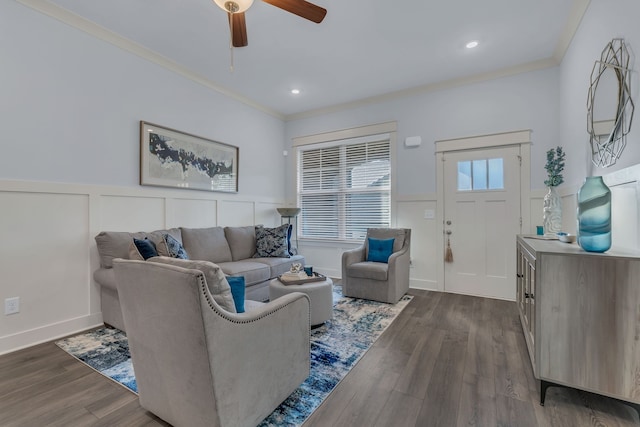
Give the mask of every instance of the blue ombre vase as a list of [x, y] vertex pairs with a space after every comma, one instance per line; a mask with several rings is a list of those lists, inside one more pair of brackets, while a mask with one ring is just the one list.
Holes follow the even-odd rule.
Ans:
[[585, 251], [594, 252], [606, 252], [611, 246], [611, 194], [610, 190], [604, 182], [601, 176], [595, 176], [591, 177], [587, 177], [584, 184], [578, 192], [577, 225], [578, 243]]

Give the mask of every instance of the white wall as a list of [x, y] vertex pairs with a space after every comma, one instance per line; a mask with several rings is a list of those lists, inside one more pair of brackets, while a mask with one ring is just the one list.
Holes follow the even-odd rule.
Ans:
[[[438, 140], [530, 129], [532, 130], [531, 171], [532, 189], [544, 188], [546, 151], [559, 144], [559, 100], [558, 96], [559, 68], [551, 68], [438, 91], [417, 93], [411, 96], [320, 116], [287, 122], [285, 131], [287, 147], [291, 153], [291, 138], [388, 121], [397, 121], [397, 179], [396, 226], [412, 228], [412, 253], [411, 286], [424, 289], [442, 289], [436, 277], [436, 266], [439, 261], [436, 235], [443, 230], [434, 220], [424, 219], [424, 211], [429, 208], [437, 212], [435, 151], [434, 142]], [[301, 241], [300, 248], [316, 269], [332, 275], [341, 276], [340, 259], [342, 251], [349, 247], [334, 248]], [[287, 179], [287, 193], [290, 204], [295, 202], [295, 160], [290, 156]], [[417, 148], [404, 148], [404, 138], [417, 135], [422, 137], [422, 145]], [[532, 225], [542, 224], [541, 194], [535, 196], [540, 198], [540, 209], [531, 216]]]
[[[527, 129], [533, 129], [532, 168], [532, 188], [544, 188], [544, 152], [549, 148], [558, 144], [559, 123], [558, 94], [559, 68], [552, 68], [431, 92], [418, 92], [414, 95], [315, 117], [286, 122], [286, 143], [290, 149], [292, 138], [336, 130], [383, 122], [396, 121], [398, 125], [398, 135], [397, 160], [398, 164], [397, 181], [399, 196], [432, 193], [436, 190], [434, 142], [438, 140], [505, 132]], [[293, 160], [289, 163], [287, 195], [295, 199]], [[422, 136], [422, 145], [417, 148], [405, 148], [403, 142], [407, 136]]]
[[[636, 0], [591, 0], [590, 5], [561, 64], [560, 85], [560, 108], [561, 119], [559, 143], [567, 148], [567, 162], [565, 180], [568, 185], [582, 185], [586, 176], [607, 174], [640, 163], [640, 84], [639, 73], [640, 65], [636, 57], [640, 49], [640, 26], [637, 21], [640, 16], [640, 3]], [[614, 38], [624, 38], [631, 53], [631, 66], [632, 70], [631, 95], [636, 105], [635, 117], [627, 141], [627, 146], [617, 164], [607, 169], [596, 169], [589, 160], [590, 149], [586, 115], [587, 97], [591, 73], [595, 61], [600, 59], [602, 50]]]
[[[284, 200], [295, 201], [293, 156], [282, 157], [282, 149], [291, 150], [291, 138], [387, 121], [398, 122], [396, 224], [413, 228], [411, 286], [437, 290], [435, 237], [442, 229], [432, 220], [423, 219], [424, 209], [437, 209], [434, 141], [438, 140], [532, 128], [531, 201], [532, 227], [541, 220], [545, 151], [560, 144], [567, 150], [566, 186], [560, 189], [564, 206], [563, 227], [574, 232], [575, 191], [590, 172], [587, 160], [586, 99], [591, 67], [608, 41], [615, 37], [624, 37], [633, 52], [640, 46], [640, 3], [635, 0], [593, 0], [561, 66], [433, 92], [417, 92], [411, 96], [286, 123], [12, 1], [0, 2], [0, 128], [2, 132], [0, 162], [0, 232], [4, 238], [0, 251], [0, 303], [7, 297], [21, 296], [21, 314], [0, 317], [0, 353], [66, 334], [100, 322], [99, 297], [91, 277], [96, 261], [93, 237], [101, 229], [149, 229], [175, 225], [243, 225], [252, 221], [273, 224], [279, 220], [272, 209]], [[240, 147], [240, 191], [238, 195], [157, 189], [138, 186], [138, 120], [149, 121]], [[317, 269], [339, 277], [341, 252], [350, 247], [301, 244], [301, 250]], [[624, 155], [614, 170], [640, 163], [640, 130], [636, 116]], [[422, 136], [423, 146], [409, 150], [402, 145], [406, 136]], [[633, 63], [632, 97], [639, 103], [638, 64]]]
[[[574, 234], [576, 230], [576, 193], [588, 175], [606, 175], [640, 163], [640, 89], [639, 66], [634, 53], [640, 51], [640, 26], [636, 23], [640, 13], [640, 3], [636, 0], [591, 0], [590, 5], [559, 67], [517, 75], [440, 91], [423, 93], [315, 117], [291, 121], [286, 124], [286, 143], [290, 146], [293, 137], [388, 121], [398, 121], [397, 225], [413, 228], [412, 251], [413, 258], [412, 287], [439, 289], [434, 268], [435, 236], [442, 229], [431, 221], [422, 219], [413, 203], [435, 207], [438, 202], [434, 194], [436, 178], [433, 141], [437, 140], [525, 129], [532, 129], [530, 214], [532, 228], [523, 232], [535, 232], [535, 224], [542, 224], [542, 207], [545, 156], [547, 149], [560, 145], [567, 151], [564, 185], [559, 189], [563, 202], [563, 229]], [[596, 169], [591, 166], [588, 134], [586, 130], [587, 94], [592, 67], [609, 41], [617, 37], [624, 38], [631, 52], [632, 81], [631, 90], [637, 109], [625, 151], [616, 165], [606, 169]], [[314, 262], [329, 272], [339, 272], [341, 251], [327, 251], [320, 247], [314, 251]], [[290, 159], [287, 178], [287, 195], [290, 204], [295, 201], [295, 169]], [[406, 149], [402, 143], [407, 136], [421, 135], [424, 144], [418, 149]], [[301, 247], [305, 252], [309, 243], [301, 243]], [[613, 209], [626, 208], [619, 203]], [[613, 235], [622, 235], [618, 229]]]
[[0, 158], [0, 178], [62, 182], [76, 182], [137, 187], [139, 168], [139, 121], [143, 120], [237, 146], [240, 150], [240, 194], [283, 196], [282, 173], [284, 162], [282, 154], [283, 122], [105, 42], [13, 1], [5, 1], [0, 4], [2, 66], [0, 70], [0, 119], [3, 149]]
[[[13, 1], [1, 1], [0, 6], [0, 129], [0, 230], [3, 240], [0, 250], [0, 303], [9, 297], [20, 296], [20, 313], [8, 316], [0, 313], [0, 354], [101, 323], [98, 292], [91, 276], [97, 265], [93, 237], [101, 230], [149, 230], [177, 225], [192, 226], [271, 224], [280, 223], [274, 208], [284, 199], [284, 160], [282, 153], [284, 126], [282, 121], [203, 86]], [[139, 187], [139, 123], [140, 119], [240, 147], [239, 194], [231, 194]]]

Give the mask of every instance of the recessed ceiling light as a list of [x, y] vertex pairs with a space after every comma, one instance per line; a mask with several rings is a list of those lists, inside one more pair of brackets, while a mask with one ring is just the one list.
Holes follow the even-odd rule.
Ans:
[[298, 89], [291, 89], [290, 93], [296, 95], [300, 94], [300, 90]]
[[474, 40], [475, 41], [471, 41], [466, 44], [466, 48], [471, 49], [477, 47], [479, 43], [478, 41]]

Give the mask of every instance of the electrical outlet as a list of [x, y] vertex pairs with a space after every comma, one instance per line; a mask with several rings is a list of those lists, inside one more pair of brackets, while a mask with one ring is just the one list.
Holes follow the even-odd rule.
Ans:
[[19, 313], [19, 304], [20, 302], [19, 297], [14, 297], [12, 298], [6, 298], [5, 301], [5, 315], [7, 315]]

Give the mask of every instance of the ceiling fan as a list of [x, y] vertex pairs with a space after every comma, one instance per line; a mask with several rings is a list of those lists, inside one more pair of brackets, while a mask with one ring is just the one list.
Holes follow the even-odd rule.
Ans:
[[[245, 11], [252, 5], [254, 0], [213, 0], [217, 5], [228, 13], [233, 47], [243, 47], [248, 45], [245, 15]], [[303, 0], [261, 0], [267, 3], [284, 10], [316, 23], [322, 22], [328, 10]]]

